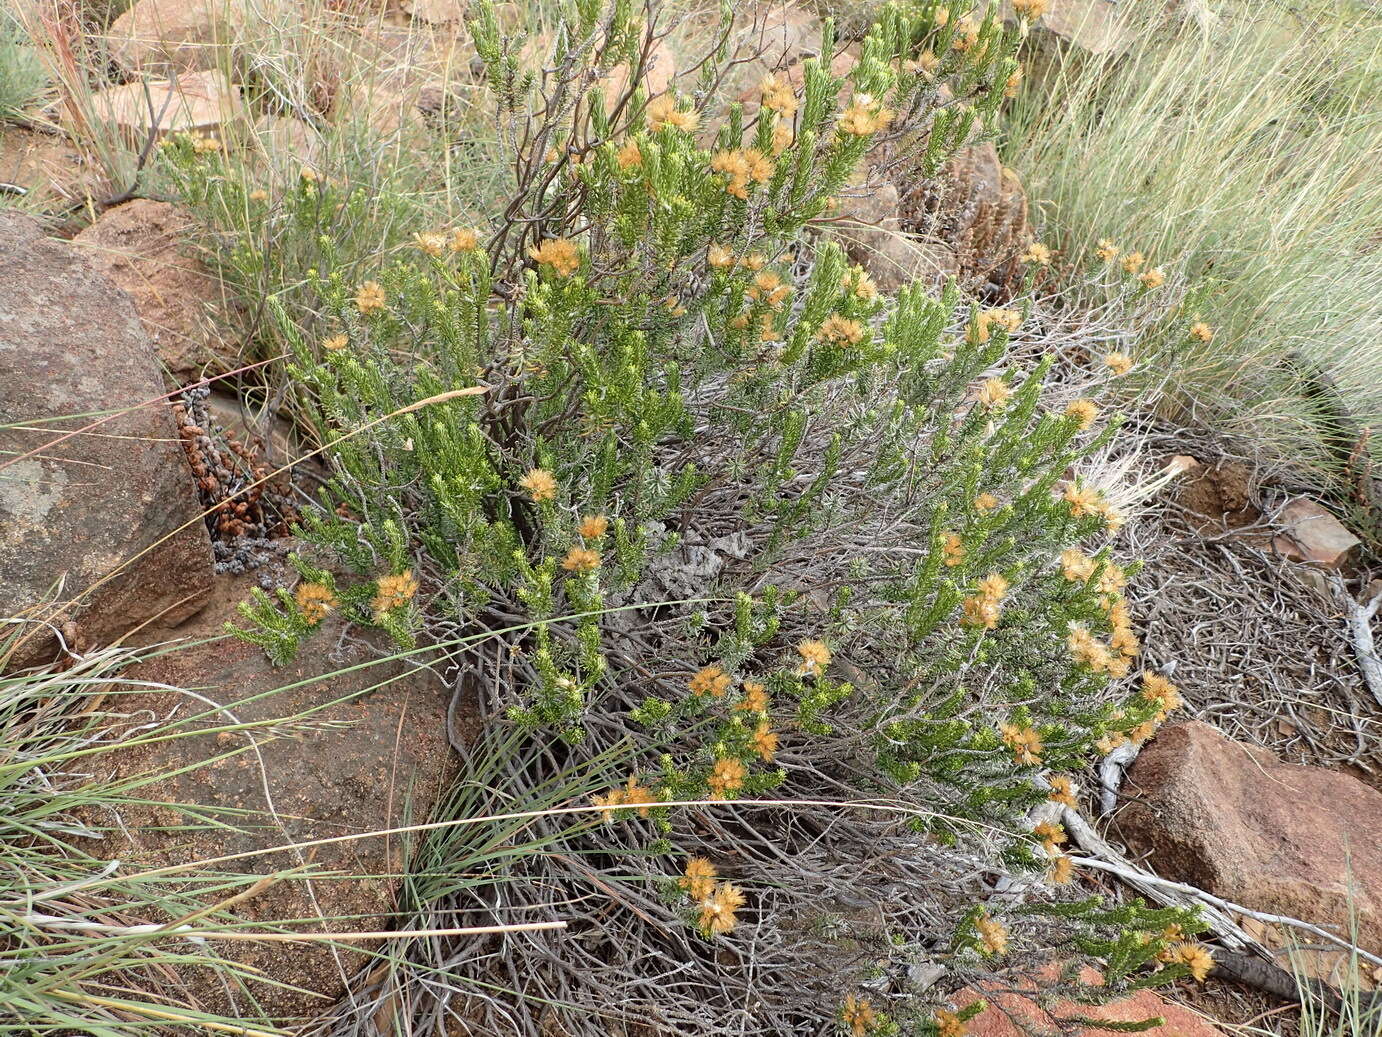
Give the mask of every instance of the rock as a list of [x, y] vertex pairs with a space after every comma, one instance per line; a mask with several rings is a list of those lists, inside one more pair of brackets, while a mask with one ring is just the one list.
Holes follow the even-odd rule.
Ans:
[[1077, 47], [1082, 51], [1094, 56], [1119, 56], [1126, 53], [1131, 43], [1131, 35], [1128, 30], [1126, 10], [1112, 0], [1050, 0], [1047, 9], [1035, 26], [1035, 35], [1050, 34], [1060, 45]]
[[1331, 513], [1315, 501], [1300, 496], [1289, 501], [1277, 516], [1277, 524], [1282, 530], [1281, 534], [1273, 538], [1273, 546], [1277, 553], [1290, 560], [1329, 569], [1338, 569], [1348, 566], [1357, 559], [1362, 543]]
[[902, 225], [898, 192], [893, 184], [886, 181], [871, 187], [860, 187], [839, 196], [834, 234], [854, 262], [861, 264], [869, 273], [881, 291], [892, 292], [917, 280], [938, 288], [947, 278], [959, 274], [959, 260], [953, 249], [942, 242], [924, 239], [907, 232]]
[[212, 70], [222, 66], [237, 26], [247, 21], [243, 0], [138, 0], [111, 23], [106, 42], [111, 58], [128, 72], [145, 71], [166, 74], [179, 71]]
[[349, 73], [342, 76], [332, 111], [338, 121], [362, 117], [378, 133], [386, 135], [418, 135], [445, 108], [460, 104], [454, 84], [470, 80], [474, 50], [456, 34], [415, 23], [411, 26], [371, 25], [348, 45], [352, 63], [370, 68], [372, 75], [364, 78]]
[[[171, 625], [194, 613], [206, 598], [211, 582], [211, 548], [192, 480], [177, 440], [154, 351], [128, 297], [75, 246], [44, 237], [35, 221], [16, 213], [0, 213], [0, 412], [5, 422], [0, 437], [0, 617], [30, 613], [61, 625], [74, 620], [82, 642], [101, 645], [152, 619]], [[11, 664], [28, 664], [48, 653], [54, 641], [45, 628], [35, 627]], [[44, 447], [60, 433], [89, 426], [94, 412], [127, 408], [92, 431]]]
[[466, 6], [463, 0], [403, 0], [402, 5], [405, 12], [415, 19], [435, 24], [460, 23], [464, 18]]
[[236, 344], [223, 338], [213, 314], [225, 306], [221, 283], [190, 249], [188, 244], [195, 222], [192, 216], [171, 203], [140, 199], [109, 209], [74, 238], [74, 243], [85, 248], [92, 262], [130, 295], [136, 310], [165, 367], [179, 384], [191, 383], [207, 373], [223, 373], [235, 368], [238, 356]]
[[[655, 97], [667, 91], [672, 84], [676, 74], [675, 56], [664, 39], [658, 39], [649, 54], [644, 70], [642, 82], [648, 97]], [[618, 100], [628, 87], [630, 71], [627, 64], [619, 64], [602, 81], [602, 92], [607, 111], [612, 111]]]
[[1021, 283], [1024, 268], [1018, 259], [1032, 238], [1025, 192], [1015, 172], [1001, 165], [995, 146], [990, 142], [965, 146], [950, 158], [935, 179], [920, 178], [904, 191], [900, 204], [904, 228], [948, 245], [958, 257], [960, 279], [967, 282], [977, 282], [1002, 295], [1011, 294]]
[[[1082, 1017], [1106, 1023], [1134, 1023], [1156, 1018], [1164, 1020], [1161, 1025], [1140, 1032], [1156, 1037], [1222, 1037], [1223, 1031], [1181, 1005], [1168, 1001], [1152, 989], [1144, 989], [1124, 999], [1100, 1006], [1090, 1006], [1061, 1002], [1053, 1007], [1057, 1017]], [[1030, 996], [1015, 992], [981, 994], [973, 989], [962, 991], [955, 999], [957, 1007], [963, 1008], [982, 997], [988, 1002], [988, 1007], [967, 1023], [966, 1033], [971, 1037], [1026, 1037], [1027, 1032], [1047, 1032], [1054, 1029], [1052, 1015], [1038, 1004], [1041, 995], [1037, 984], [1019, 980], [1012, 985], [1022, 990], [1030, 990]], [[1109, 1032], [1091, 1027], [1074, 1031], [1073, 1037], [1101, 1037]], [[1087, 982], [1098, 983], [1098, 975], [1086, 969], [1082, 978]], [[1020, 1028], [1013, 1018], [1021, 1020], [1030, 1030]]]
[[1184, 508], [1198, 532], [1208, 536], [1251, 525], [1261, 520], [1261, 512], [1256, 505], [1256, 475], [1251, 465], [1231, 459], [1221, 459], [1211, 464], [1198, 462], [1186, 468], [1174, 491], [1177, 503]]
[[1160, 875], [1189, 883], [1246, 907], [1339, 927], [1339, 933], [1350, 933], [1350, 908], [1356, 913], [1359, 943], [1372, 952], [1382, 951], [1382, 846], [1375, 834], [1382, 831], [1382, 792], [1336, 770], [1285, 763], [1264, 749], [1229, 740], [1208, 724], [1193, 722], [1165, 726], [1134, 762], [1124, 787], [1128, 800], [1117, 818], [1118, 833], [1136, 853], [1148, 855]]
[[239, 91], [219, 70], [183, 74], [172, 79], [130, 83], [100, 91], [91, 97], [92, 107], [98, 117], [113, 125], [134, 145], [141, 147], [151, 132], [160, 137], [179, 131], [219, 137], [225, 124], [240, 117], [243, 111]]
[[301, 120], [287, 116], [264, 115], [257, 120], [254, 127], [255, 138], [263, 154], [274, 162], [289, 163], [297, 167], [306, 166], [317, 167], [322, 159], [323, 146], [320, 134], [312, 127]]
[[[16, 195], [28, 205], [50, 207], [68, 203], [77, 203], [96, 194], [101, 182], [100, 174], [86, 163], [79, 151], [64, 137], [0, 124], [0, 184], [10, 184], [22, 190]], [[9, 197], [11, 193], [0, 187], [0, 197]]]
[[[198, 690], [196, 697], [162, 689], [140, 695], [140, 706], [152, 715], [184, 717], [185, 731], [311, 715], [307, 722], [285, 725], [277, 737], [263, 727], [252, 731], [257, 750], [245, 732], [196, 735], [115, 750], [101, 759], [101, 776], [113, 782], [182, 769], [133, 793], [150, 804], [121, 807], [119, 830], [107, 833], [100, 853], [120, 860], [126, 873], [316, 839], [380, 830], [427, 818], [454, 766], [448, 740], [445, 688], [431, 672], [398, 661], [369, 665], [388, 651], [386, 637], [344, 638], [339, 619], [330, 615], [290, 665], [274, 669], [257, 647], [217, 635], [253, 582], [219, 576], [214, 601], [183, 630], [192, 644], [156, 655], [124, 671], [124, 678]], [[354, 840], [317, 847], [306, 853], [315, 869], [345, 876], [311, 883], [289, 877], [235, 906], [241, 921], [311, 919], [299, 931], [377, 931], [390, 929], [405, 840], [396, 837]], [[350, 943], [333, 950], [318, 943], [233, 942], [215, 945], [217, 953], [299, 990], [253, 982], [249, 990], [265, 1015], [293, 1017], [319, 1013], [343, 993], [345, 980], [365, 959]], [[160, 989], [209, 1011], [237, 1015], [218, 973], [191, 963], [175, 967], [178, 989], [168, 990], [169, 976], [152, 977]], [[249, 856], [222, 869], [265, 875], [302, 862], [295, 853]]]

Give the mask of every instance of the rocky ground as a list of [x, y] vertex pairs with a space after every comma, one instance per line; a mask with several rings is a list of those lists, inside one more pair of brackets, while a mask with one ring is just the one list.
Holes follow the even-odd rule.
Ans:
[[[426, 669], [367, 665], [377, 646], [326, 636], [284, 671], [220, 632], [249, 588], [283, 585], [291, 519], [318, 477], [290, 420], [259, 395], [242, 399], [227, 374], [242, 362], [226, 291], [193, 247], [193, 219], [165, 199], [119, 199], [61, 134], [13, 126], [0, 139], [0, 177], [62, 217], [44, 221], [0, 208], [0, 613], [30, 619], [11, 670], [115, 642], [149, 646], [180, 638], [191, 647], [147, 659], [126, 676], [149, 685], [140, 709], [195, 734], [158, 751], [111, 755], [108, 780], [215, 757], [212, 766], [164, 780], [144, 794], [167, 805], [124, 817], [130, 839], [121, 854], [151, 866], [367, 831], [428, 813], [453, 769], [453, 705], [443, 684]], [[1151, 652], [1181, 684], [1195, 719], [1167, 726], [1128, 766], [1102, 825], [1137, 864], [1251, 910], [1229, 915], [1259, 944], [1278, 949], [1301, 938], [1275, 914], [1355, 934], [1362, 950], [1382, 956], [1382, 686], [1370, 633], [1379, 594], [1365, 547], [1307, 487], [1270, 477], [1196, 434], [1158, 430], [1155, 449], [1186, 456], [1133, 535], [1147, 564], [1136, 591]], [[902, 174], [876, 176], [843, 206], [835, 231], [883, 287], [955, 275], [995, 301], [1013, 291], [1016, 255], [1033, 239], [1022, 183], [985, 143], [952, 158], [936, 188], [918, 194]], [[215, 64], [227, 5], [140, 0], [109, 27], [118, 68], [172, 77], [150, 83], [159, 125], [151, 125], [143, 87], [117, 82], [92, 94], [93, 113], [137, 139], [181, 129], [216, 132], [235, 120], [308, 161], [315, 131], [287, 117], [255, 118]], [[417, 0], [390, 22], [351, 41], [391, 69], [371, 111], [383, 126], [427, 115], [456, 44], [454, 4]], [[240, 907], [247, 918], [349, 916], [355, 930], [386, 929], [401, 866], [396, 842], [325, 845], [314, 862], [348, 876], [325, 885], [266, 890]], [[318, 1006], [339, 997], [356, 962], [338, 950], [242, 944], [233, 959], [319, 991]], [[1164, 1015], [1166, 1037], [1220, 1032], [1195, 1007], [1241, 1022], [1276, 1003], [1255, 994], [1176, 1005], [1150, 992], [1100, 1012], [1109, 1021]], [[167, 835], [161, 822], [216, 809], [255, 812], [263, 822], [231, 837]], [[292, 715], [329, 700], [294, 737], [265, 742], [215, 731], [225, 723]], [[975, 1035], [1018, 1033], [1005, 1013], [1029, 1016], [1036, 1006], [1007, 996], [970, 1026]], [[234, 1012], [214, 978], [192, 969], [172, 980], [201, 1005]], [[1346, 955], [1310, 936], [1306, 970], [1338, 984]], [[272, 1010], [308, 1014], [315, 1007], [286, 992]], [[86, 200], [91, 218], [73, 235], [74, 202]], [[805, 54], [806, 25], [783, 26]], [[1359, 981], [1367, 988], [1382, 978], [1369, 967]], [[256, 698], [288, 683], [291, 692]]]

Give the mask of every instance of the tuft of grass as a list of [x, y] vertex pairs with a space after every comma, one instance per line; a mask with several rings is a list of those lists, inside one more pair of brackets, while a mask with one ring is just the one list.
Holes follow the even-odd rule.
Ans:
[[4, 8], [0, 8], [0, 123], [11, 119], [27, 111], [42, 98], [49, 86], [38, 52], [30, 45], [15, 16]]
[[1210, 416], [1220, 427], [1263, 439], [1279, 457], [1325, 462], [1328, 417], [1311, 390], [1318, 372], [1327, 375], [1359, 425], [1377, 425], [1382, 415], [1382, 185], [1375, 166], [1382, 143], [1382, 19], [1375, 7], [1323, 0], [1303, 6], [1221, 4], [1212, 18], [1167, 23], [1157, 5], [1129, 4], [1125, 30], [1134, 43], [1126, 57], [1064, 54], [1015, 103], [1004, 126], [1004, 159], [1021, 170], [1030, 193], [1042, 206], [1047, 237], [1074, 264], [1096, 263], [1094, 252], [1101, 238], [1183, 274], [1195, 287], [1184, 300], [1186, 320], [1202, 319], [1216, 329], [1211, 343], [1186, 342], [1174, 352], [1167, 403]]

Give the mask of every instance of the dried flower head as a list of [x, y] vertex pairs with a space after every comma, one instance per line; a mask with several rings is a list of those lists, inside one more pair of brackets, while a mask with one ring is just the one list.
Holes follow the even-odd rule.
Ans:
[[981, 916], [974, 922], [983, 946], [988, 953], [995, 956], [1004, 954], [1008, 948], [1009, 938], [1009, 932], [1003, 924], [985, 914]]
[[747, 775], [747, 770], [743, 762], [735, 758], [721, 758], [717, 759], [707, 780], [713, 799], [722, 799], [741, 788]]
[[981, 512], [986, 512], [994, 510], [999, 506], [1000, 502], [992, 493], [986, 492], [982, 492], [974, 499], [974, 507]]
[[688, 892], [693, 900], [703, 900], [711, 895], [717, 875], [717, 870], [707, 858], [696, 856], [688, 859], [683, 876], [679, 881], [680, 887]]
[[798, 672], [803, 675], [814, 674], [822, 674], [829, 665], [832, 657], [830, 650], [822, 640], [807, 639], [797, 644], [797, 650], [803, 661]]
[[552, 473], [545, 469], [536, 468], [531, 470], [519, 481], [519, 485], [529, 493], [531, 499], [535, 502], [549, 501], [555, 498], [557, 490], [557, 483]]
[[1036, 21], [1046, 12], [1048, 5], [1048, 0], [1012, 0], [1013, 9], [1017, 15], [1030, 21]]
[[1065, 843], [1067, 836], [1063, 826], [1054, 822], [1044, 821], [1033, 827], [1033, 835], [1040, 840], [1048, 853], [1053, 854], [1057, 853], [1059, 844]]
[[990, 410], [1000, 408], [1009, 400], [1012, 394], [1012, 390], [1002, 378], [987, 378], [981, 385], [977, 395], [980, 403]]
[[736, 912], [746, 904], [746, 898], [740, 889], [728, 882], [721, 882], [710, 895], [701, 901], [699, 920], [701, 929], [708, 934], [718, 935], [731, 931], [737, 923]]
[[339, 334], [323, 340], [322, 345], [325, 350], [332, 352], [338, 351], [347, 347], [348, 343], [348, 337], [344, 334]]
[[1096, 489], [1071, 483], [1067, 485], [1063, 493], [1063, 499], [1069, 506], [1072, 517], [1079, 518], [1100, 514], [1104, 502], [1102, 497]]
[[618, 150], [616, 157], [618, 168], [627, 169], [642, 167], [643, 158], [637, 141], [630, 139]]
[[778, 734], [772, 731], [767, 721], [763, 719], [755, 729], [753, 737], [753, 745], [755, 750], [765, 762], [771, 763], [777, 750], [779, 738]]
[[1206, 323], [1202, 321], [1196, 321], [1190, 326], [1189, 333], [1190, 337], [1194, 338], [1202, 342], [1207, 343], [1213, 339], [1214, 335], [1214, 330]]
[[305, 622], [313, 626], [319, 624], [336, 605], [337, 600], [333, 592], [323, 584], [314, 582], [305, 582], [298, 585], [294, 594], [294, 599]]
[[1093, 575], [1097, 562], [1074, 547], [1063, 551], [1060, 556], [1060, 562], [1065, 579], [1071, 582], [1085, 582]]
[[966, 1037], [968, 1030], [966, 1025], [955, 1012], [944, 1009], [940, 1009], [935, 1012], [933, 1019], [936, 1030], [936, 1037]]
[[449, 242], [449, 248], [454, 252], [460, 253], [473, 251], [478, 248], [478, 233], [472, 228], [458, 228], [452, 232]]
[[745, 681], [743, 685], [743, 698], [734, 706], [737, 711], [767, 713], [770, 706], [770, 702], [765, 685], [759, 682]]
[[1047, 798], [1051, 801], [1073, 809], [1077, 809], [1077, 802], [1074, 793], [1074, 786], [1070, 777], [1063, 775], [1048, 775], [1047, 780], [1050, 791]]
[[1127, 353], [1120, 351], [1114, 351], [1104, 356], [1104, 364], [1112, 373], [1118, 376], [1125, 375], [1134, 367], [1134, 361]]
[[667, 127], [691, 133], [699, 126], [699, 116], [696, 112], [679, 110], [676, 97], [670, 92], [662, 95], [655, 99], [647, 106], [646, 113], [649, 128], [654, 131]]
[[791, 85], [780, 80], [776, 75], [772, 74], [764, 78], [759, 85], [763, 106], [786, 118], [792, 118], [798, 107], [798, 102]]
[[1203, 945], [1192, 941], [1181, 941], [1172, 944], [1164, 950], [1160, 956], [1162, 960], [1169, 963], [1186, 965], [1194, 979], [1202, 984], [1214, 967], [1215, 963], [1211, 951]]
[[1096, 255], [1105, 262], [1112, 261], [1119, 253], [1119, 248], [1115, 243], [1108, 239], [1101, 239], [1096, 250]]
[[1088, 430], [1098, 418], [1099, 408], [1093, 401], [1085, 398], [1081, 398], [1073, 401], [1066, 406], [1065, 415], [1075, 420], [1080, 430]]
[[400, 607], [406, 606], [417, 592], [419, 586], [410, 569], [400, 573], [382, 577], [377, 581], [376, 593], [371, 602], [372, 609], [376, 616], [380, 616]]
[[708, 251], [707, 260], [710, 266], [717, 269], [725, 269], [734, 266], [735, 261], [732, 252], [722, 245], [712, 244]]
[[578, 528], [578, 533], [583, 539], [592, 540], [601, 538], [607, 533], [609, 526], [609, 521], [605, 515], [593, 515], [583, 517]]
[[1035, 765], [1041, 762], [1041, 754], [1044, 748], [1042, 740], [1038, 732], [1030, 726], [1019, 727], [1005, 722], [1000, 726], [1001, 738], [1013, 754], [1018, 763], [1026, 765]]
[[856, 346], [864, 336], [864, 329], [859, 321], [843, 317], [838, 313], [831, 313], [822, 324], [815, 337], [820, 341], [840, 346]]
[[1024, 263], [1048, 266], [1052, 259], [1052, 250], [1047, 246], [1039, 242], [1033, 242], [1028, 247], [1021, 259]]
[[877, 1026], [877, 1015], [869, 1000], [851, 993], [845, 997], [841, 1010], [841, 1020], [848, 1029], [852, 1037], [865, 1037]]
[[725, 696], [732, 684], [732, 678], [718, 665], [709, 665], [699, 670], [690, 680], [689, 687], [692, 693], [698, 696], [708, 695], [714, 698], [721, 698]]
[[1065, 885], [1072, 881], [1075, 869], [1073, 860], [1067, 855], [1058, 855], [1052, 862], [1048, 874], [1049, 880], [1055, 885]]
[[579, 249], [570, 239], [551, 238], [542, 242], [540, 246], [529, 246], [528, 254], [536, 263], [549, 265], [560, 277], [568, 277], [576, 273], [580, 266], [581, 260]]
[[431, 256], [441, 256], [447, 245], [446, 235], [440, 231], [426, 231], [413, 234], [413, 240], [416, 247]]
[[944, 564], [948, 567], [956, 567], [964, 563], [967, 553], [962, 539], [956, 532], [946, 532], [943, 537], [942, 547]]
[[601, 565], [601, 555], [593, 550], [581, 547], [572, 547], [563, 560], [562, 565], [563, 569], [570, 572], [592, 572]]
[[269, 194], [267, 190], [260, 188], [251, 191], [248, 196], [249, 200], [255, 202], [263, 202], [268, 200]]
[[1154, 267], [1139, 275], [1139, 280], [1147, 289], [1154, 289], [1162, 286], [1165, 282], [1165, 275], [1163, 269], [1159, 267]]
[[[1003, 96], [1010, 99], [1017, 97], [1025, 74], [1024, 68], [1021, 64], [1017, 64], [1004, 83]], [[1049, 249], [1048, 251], [1048, 259], [1039, 263], [1043, 265], [1049, 261]], [[1023, 262], [1033, 262], [1024, 255]], [[1044, 249], [1045, 245], [1040, 247]]]
[[355, 299], [356, 307], [361, 314], [366, 314], [385, 308], [387, 300], [384, 290], [376, 281], [370, 280], [364, 282], [358, 287]]
[[1143, 676], [1143, 685], [1141, 694], [1144, 699], [1157, 705], [1161, 714], [1167, 714], [1183, 706], [1183, 699], [1176, 685], [1161, 675], [1147, 671]]
[[1125, 272], [1130, 274], [1135, 273], [1145, 264], [1146, 260], [1145, 256], [1138, 251], [1133, 251], [1124, 256], [1121, 263], [1122, 268]]

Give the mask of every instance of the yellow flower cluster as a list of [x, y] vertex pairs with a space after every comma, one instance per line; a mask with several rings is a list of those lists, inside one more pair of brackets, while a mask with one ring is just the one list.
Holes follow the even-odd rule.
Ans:
[[945, 1009], [940, 1009], [935, 1012], [933, 1020], [936, 1030], [937, 1037], [965, 1037], [969, 1032], [966, 1025], [955, 1012]]
[[759, 87], [763, 106], [786, 118], [791, 118], [797, 110], [798, 102], [791, 85], [783, 82], [773, 73], [762, 80]]
[[864, 301], [869, 301], [875, 298], [878, 293], [876, 284], [862, 266], [856, 265], [850, 271], [845, 273], [842, 277], [841, 287], [852, 292], [858, 298]]
[[1048, 0], [1012, 0], [1012, 7], [1017, 15], [1030, 21], [1034, 21], [1042, 17], [1048, 7]]
[[320, 623], [330, 611], [336, 607], [337, 599], [331, 590], [323, 584], [312, 582], [299, 583], [294, 594], [294, 600], [305, 621], [310, 625], [314, 626]]
[[344, 349], [348, 344], [348, 337], [344, 334], [340, 334], [323, 340], [322, 345], [324, 349], [331, 352], [335, 352]]
[[838, 131], [856, 136], [867, 136], [887, 128], [895, 118], [895, 113], [883, 106], [880, 101], [867, 94], [859, 94], [853, 99], [853, 103], [841, 114], [837, 122]]
[[1047, 798], [1051, 801], [1073, 809], [1077, 807], [1072, 779], [1064, 775], [1049, 775], [1046, 780], [1050, 790]]
[[386, 306], [387, 300], [384, 290], [376, 281], [368, 280], [358, 286], [355, 298], [356, 307], [361, 314], [368, 314], [382, 309]]
[[980, 344], [989, 342], [994, 327], [1002, 328], [1012, 334], [1021, 324], [1022, 316], [1019, 311], [997, 308], [983, 311], [977, 315], [968, 333], [971, 342]]
[[594, 540], [602, 538], [607, 532], [609, 525], [608, 519], [603, 515], [584, 516], [578, 527], [578, 533], [584, 540]]
[[1170, 964], [1181, 964], [1186, 965], [1194, 979], [1202, 984], [1213, 969], [1215, 964], [1212, 952], [1202, 944], [1190, 941], [1179, 941], [1169, 945], [1157, 955], [1160, 961]]
[[1091, 400], [1084, 398], [1078, 398], [1066, 406], [1065, 415], [1075, 420], [1080, 430], [1085, 431], [1092, 427], [1098, 417], [1099, 411], [1098, 406]]
[[989, 954], [996, 956], [1004, 954], [1008, 948], [1009, 940], [1009, 933], [1006, 927], [999, 921], [990, 917], [986, 914], [981, 914], [974, 924], [985, 949]]
[[967, 553], [963, 542], [959, 534], [952, 532], [946, 532], [943, 537], [942, 548], [944, 564], [948, 567], [956, 567], [964, 563]]
[[755, 729], [753, 736], [753, 743], [755, 750], [766, 763], [772, 763], [778, 747], [779, 739], [778, 734], [772, 731], [767, 720], [761, 720]]
[[427, 254], [436, 257], [442, 255], [446, 248], [447, 242], [445, 234], [439, 231], [416, 232], [413, 236], [415, 246]]
[[1012, 394], [1012, 390], [1002, 378], [987, 378], [981, 385], [977, 395], [979, 401], [986, 409], [993, 410], [1001, 407], [1008, 401]]
[[1073, 879], [1074, 873], [1074, 862], [1069, 856], [1061, 854], [1055, 857], [1048, 872], [1048, 877], [1053, 884], [1060, 885], [1068, 884]]
[[737, 924], [736, 912], [746, 904], [746, 897], [739, 888], [728, 882], [721, 882], [713, 892], [699, 903], [699, 923], [702, 931], [709, 935], [719, 935], [731, 931]]
[[567, 239], [553, 238], [544, 241], [538, 246], [529, 246], [528, 255], [537, 263], [550, 265], [560, 277], [570, 277], [579, 269], [581, 260], [579, 249], [574, 242]]
[[799, 675], [821, 675], [829, 665], [832, 657], [831, 652], [823, 641], [811, 639], [800, 642], [796, 648], [803, 661], [798, 670]]
[[1040, 265], [1049, 265], [1052, 259], [1052, 250], [1047, 246], [1039, 242], [1032, 242], [1021, 258], [1024, 263]]
[[1203, 321], [1196, 321], [1190, 327], [1188, 332], [1191, 337], [1205, 343], [1210, 342], [1214, 336], [1214, 331], [1208, 324]]
[[767, 713], [770, 707], [770, 702], [766, 688], [762, 683], [751, 681], [745, 681], [743, 685], [743, 697], [734, 707], [736, 711], [749, 712]]
[[838, 313], [832, 313], [824, 320], [815, 337], [820, 341], [840, 346], [856, 346], [864, 337], [864, 328], [859, 321], [847, 318]]
[[986, 492], [982, 492], [974, 499], [974, 507], [981, 512], [988, 512], [994, 510], [999, 506], [1000, 502], [992, 493]]
[[592, 572], [601, 565], [601, 555], [593, 550], [581, 547], [572, 547], [564, 558], [562, 565], [563, 569], [570, 572]]
[[732, 679], [719, 665], [709, 665], [701, 669], [690, 679], [689, 686], [691, 692], [699, 697], [708, 696], [715, 698], [723, 698], [732, 686]]
[[409, 569], [400, 573], [382, 577], [377, 581], [376, 593], [371, 602], [372, 609], [376, 616], [381, 616], [393, 610], [407, 605], [418, 590], [419, 584]]
[[961, 622], [967, 626], [989, 629], [995, 629], [1001, 616], [1002, 602], [1009, 589], [1009, 583], [1001, 574], [993, 572], [979, 581], [977, 592], [963, 601], [962, 606], [963, 614]]
[[1018, 763], [1026, 765], [1035, 765], [1041, 763], [1041, 754], [1044, 749], [1043, 742], [1038, 732], [1030, 726], [1021, 727], [1011, 724], [1005, 723], [999, 726], [1002, 739], [1013, 754]]
[[877, 1015], [870, 1001], [866, 998], [850, 994], [845, 997], [841, 1012], [841, 1020], [848, 1029], [851, 1037], [865, 1037], [877, 1027]]
[[1042, 841], [1043, 846], [1048, 854], [1057, 854], [1059, 845], [1066, 841], [1067, 837], [1064, 827], [1057, 823], [1044, 821], [1036, 825], [1033, 830], [1033, 835]]
[[665, 93], [652, 101], [645, 110], [649, 128], [654, 131], [669, 127], [689, 133], [694, 131], [699, 125], [699, 115], [693, 111], [678, 110], [676, 97], [670, 93]]
[[1114, 375], [1119, 376], [1125, 375], [1135, 366], [1133, 360], [1127, 353], [1120, 351], [1114, 351], [1104, 356], [1104, 364]]
[[1102, 518], [1107, 529], [1114, 532], [1121, 527], [1125, 520], [1124, 516], [1106, 500], [1102, 494], [1094, 488], [1070, 483], [1063, 492], [1063, 499], [1069, 506], [1072, 517], [1079, 518], [1095, 515]]
[[710, 776], [706, 779], [711, 792], [711, 799], [722, 800], [742, 787], [747, 775], [747, 769], [741, 760], [733, 758], [718, 758], [714, 764]]
[[773, 177], [774, 167], [773, 161], [754, 148], [721, 150], [712, 157], [710, 165], [711, 170], [726, 177], [725, 190], [731, 195], [742, 200], [747, 200], [750, 182], [761, 184], [767, 183]]
[[450, 249], [454, 252], [469, 252], [478, 248], [478, 233], [472, 228], [457, 228], [452, 234], [449, 243]]
[[783, 283], [780, 274], [770, 270], [764, 270], [756, 274], [753, 282], [746, 294], [755, 301], [761, 301], [774, 310], [779, 309], [793, 290], [792, 285]]
[[615, 788], [605, 795], [592, 796], [592, 803], [601, 809], [603, 817], [606, 822], [612, 821], [615, 809], [622, 807], [636, 807], [641, 818], [649, 817], [649, 807], [659, 802], [659, 797], [654, 790], [641, 784], [636, 775], [631, 775], [623, 788]]
[[618, 150], [616, 158], [617, 164], [620, 169], [627, 169], [641, 167], [643, 160], [640, 149], [636, 141], [630, 139]]
[[527, 491], [534, 502], [548, 501], [555, 498], [557, 490], [556, 480], [550, 471], [543, 469], [532, 469], [519, 481], [519, 485]]

